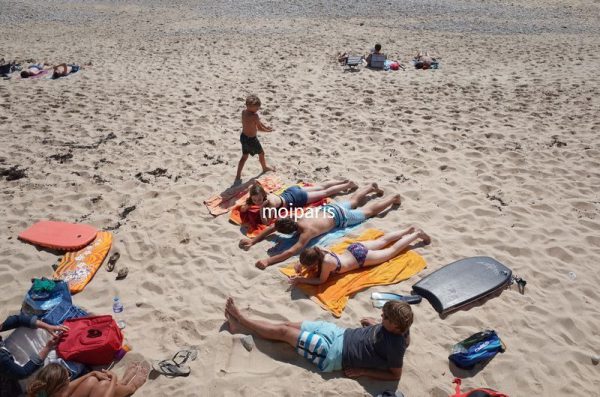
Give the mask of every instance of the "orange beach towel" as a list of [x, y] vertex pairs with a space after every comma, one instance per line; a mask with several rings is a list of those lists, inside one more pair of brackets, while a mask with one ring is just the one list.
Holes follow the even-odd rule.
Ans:
[[[409, 278], [426, 268], [426, 263], [422, 256], [413, 251], [408, 251], [378, 266], [361, 269], [338, 275], [331, 276], [327, 282], [318, 286], [303, 284], [296, 286], [324, 309], [329, 311], [336, 317], [340, 317], [347, 303], [350, 296], [372, 286], [394, 284]], [[350, 244], [355, 242], [373, 240], [380, 237], [385, 233], [376, 229], [368, 229], [356, 238], [347, 238], [343, 241], [331, 247], [331, 251], [338, 254], [342, 254]], [[293, 264], [279, 270], [288, 277], [295, 274], [294, 264]], [[318, 275], [303, 271], [302, 276], [316, 277]]]
[[[229, 189], [204, 201], [210, 213], [214, 216], [222, 215], [230, 211], [234, 206], [242, 204], [248, 196], [249, 189], [255, 181], [251, 180], [240, 186]], [[256, 180], [263, 188], [267, 192], [271, 192], [281, 187], [282, 183], [276, 175], [271, 176], [266, 176], [257, 180]]]

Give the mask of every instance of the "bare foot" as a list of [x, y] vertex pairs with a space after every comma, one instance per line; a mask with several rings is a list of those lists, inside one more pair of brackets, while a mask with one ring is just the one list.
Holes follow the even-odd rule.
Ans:
[[399, 194], [395, 194], [393, 198], [392, 204], [396, 205], [400, 205], [401, 203], [401, 195]]
[[265, 173], [270, 171], [274, 172], [276, 171], [275, 167], [271, 167], [267, 166], [268, 167], [263, 168], [262, 172]]
[[429, 245], [431, 242], [431, 237], [427, 234], [421, 229], [419, 229], [418, 232], [419, 236], [425, 245]]
[[132, 362], [128, 365], [122, 378], [121, 379], [121, 384], [125, 385], [129, 384], [136, 374], [137, 370], [137, 366], [141, 363], [136, 361], [137, 362]]
[[410, 225], [407, 231], [407, 234], [411, 234], [413, 233], [417, 230], [419, 230], [419, 228], [415, 225]]
[[225, 312], [225, 316], [227, 320], [229, 329], [231, 333], [238, 333], [240, 329], [240, 325], [237, 319], [240, 314], [232, 298], [229, 297], [226, 304]]
[[151, 367], [149, 363], [145, 361], [141, 361], [136, 367], [137, 371], [131, 381], [130, 384], [136, 388], [136, 390], [140, 388], [146, 381], [149, 373], [151, 371]]
[[375, 194], [376, 192], [377, 197], [382, 197], [384, 193], [383, 189], [381, 189], [379, 188], [377, 183], [373, 183], [371, 184], [372, 188], [372, 190]]
[[348, 191], [351, 192], [352, 192], [358, 189], [358, 185], [353, 181], [348, 181], [345, 183], [349, 183]]

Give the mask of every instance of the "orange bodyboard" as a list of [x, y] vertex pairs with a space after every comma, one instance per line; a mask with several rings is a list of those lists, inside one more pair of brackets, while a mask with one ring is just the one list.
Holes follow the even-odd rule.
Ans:
[[89, 283], [102, 264], [107, 255], [110, 250], [112, 243], [112, 233], [102, 231], [97, 233], [96, 239], [88, 246], [76, 252], [68, 252], [62, 259], [53, 275], [53, 278], [63, 280], [68, 283], [70, 292], [75, 294], [83, 290], [85, 286]]
[[18, 235], [18, 239], [43, 247], [64, 251], [73, 251], [83, 248], [96, 238], [98, 230], [91, 226], [83, 224], [75, 224], [63, 222], [51, 221], [41, 221], [36, 223]]

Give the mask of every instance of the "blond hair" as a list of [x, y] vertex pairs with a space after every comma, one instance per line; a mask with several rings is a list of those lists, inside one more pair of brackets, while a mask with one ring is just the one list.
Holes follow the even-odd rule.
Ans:
[[405, 302], [399, 301], [387, 301], [383, 307], [383, 314], [390, 322], [396, 326], [401, 334], [405, 333], [409, 329], [413, 322], [413, 313], [411, 308], [409, 304]]
[[253, 95], [249, 95], [246, 99], [246, 105], [249, 106], [261, 106], [261, 102], [259, 98], [256, 95], [252, 94]]
[[53, 363], [46, 366], [38, 372], [37, 376], [29, 386], [28, 389], [28, 397], [36, 397], [42, 394], [50, 397], [54, 396], [65, 387], [69, 385], [69, 375], [68, 370], [58, 364]]

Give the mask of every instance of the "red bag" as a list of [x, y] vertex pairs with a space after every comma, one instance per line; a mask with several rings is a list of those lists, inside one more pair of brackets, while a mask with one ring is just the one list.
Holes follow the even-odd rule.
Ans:
[[495, 391], [491, 389], [484, 388], [480, 388], [469, 391], [470, 392], [461, 393], [460, 387], [461, 383], [461, 379], [455, 378], [453, 382], [456, 384], [455, 389], [455, 394], [449, 397], [509, 397], [508, 395]]
[[111, 363], [114, 359], [115, 355], [121, 348], [123, 340], [122, 333], [111, 315], [104, 315], [102, 316], [93, 316], [67, 320], [63, 324], [69, 328], [69, 331], [64, 333], [56, 348], [57, 355], [64, 359], [91, 365], [106, 365]]

